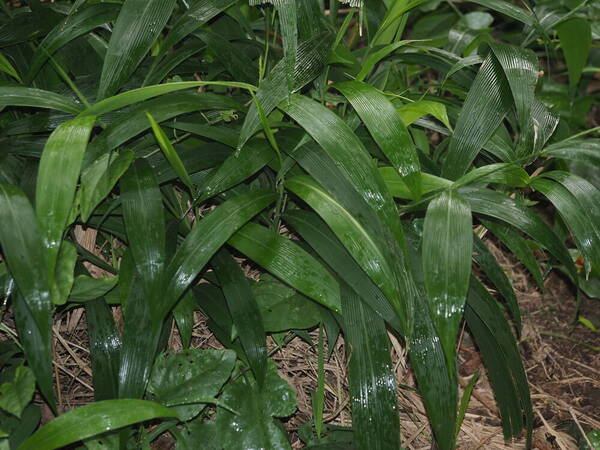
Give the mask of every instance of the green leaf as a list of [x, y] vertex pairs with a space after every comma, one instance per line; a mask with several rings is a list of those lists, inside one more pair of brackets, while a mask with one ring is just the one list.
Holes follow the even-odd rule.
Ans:
[[123, 210], [123, 215], [129, 243], [129, 248], [132, 253], [136, 268], [143, 281], [146, 294], [150, 299], [156, 297], [153, 294], [161, 280], [162, 270], [165, 264], [165, 220], [160, 190], [152, 169], [144, 159], [138, 159], [128, 170], [121, 180], [121, 198]]
[[250, 222], [242, 228], [229, 239], [228, 243], [276, 276], [308, 297], [337, 312], [341, 311], [341, 303], [338, 283], [322, 265], [313, 257], [292, 241], [264, 227]]
[[454, 180], [463, 175], [471, 164], [481, 149], [492, 136], [512, 106], [513, 102], [510, 87], [503, 72], [502, 67], [491, 51], [485, 58], [471, 87], [459, 115], [444, 162], [442, 172], [442, 176], [447, 179]]
[[33, 80], [46, 61], [59, 49], [78, 37], [83, 35], [104, 24], [113, 21], [117, 16], [121, 7], [120, 5], [112, 3], [95, 3], [97, 4], [86, 5], [80, 9], [71, 12], [62, 22], [58, 24], [47, 34], [39, 45], [30, 62], [29, 70], [25, 79], [29, 82]]
[[17, 86], [2, 86], [0, 89], [0, 106], [17, 106], [52, 109], [68, 113], [77, 114], [83, 109], [82, 106], [68, 98], [50, 91], [46, 91], [41, 89]]
[[15, 371], [13, 380], [0, 385], [0, 408], [20, 418], [23, 411], [32, 399], [35, 388], [35, 377], [32, 370], [24, 366], [18, 366]]
[[21, 79], [18, 73], [9, 60], [3, 55], [5, 54], [0, 53], [0, 71], [1, 71], [11, 76], [16, 79], [16, 80], [21, 81]]
[[559, 24], [556, 28], [561, 46], [567, 65], [570, 89], [575, 89], [578, 84], [587, 61], [591, 47], [592, 41], [592, 31], [589, 21], [580, 17], [573, 17]]
[[165, 292], [169, 292], [169, 301], [163, 302], [161, 310], [166, 314], [204, 267], [217, 250], [242, 226], [250, 219], [276, 200], [276, 195], [270, 192], [257, 190], [231, 198], [222, 204], [197, 223], [180, 247], [165, 271]]
[[373, 210], [379, 215], [400, 242], [402, 233], [398, 218], [398, 214], [392, 198], [363, 144], [356, 136], [347, 124], [338, 116], [324, 106], [306, 97], [299, 95], [293, 95], [288, 102], [283, 102], [278, 107], [301, 125], [331, 157]]
[[429, 100], [419, 100], [414, 102], [406, 104], [397, 109], [397, 111], [405, 125], [408, 126], [420, 118], [427, 115], [431, 115], [437, 119], [450, 130], [452, 130], [448, 117], [445, 104]]
[[[246, 83], [222, 81], [185, 81], [179, 82], [166, 83], [129, 90], [114, 96], [99, 101], [82, 112], [81, 115], [103, 115], [113, 111], [167, 94], [183, 90], [202, 87], [203, 86], [219, 86], [244, 89], [252, 91], [256, 90], [256, 87]], [[156, 117], [156, 112], [152, 114]]]
[[105, 58], [99, 85], [97, 98], [101, 100], [117, 92], [132, 74], [145, 56], [169, 19], [177, 0], [125, 0], [113, 29]]
[[495, 394], [496, 400], [501, 416], [505, 439], [519, 436], [523, 427], [527, 429], [527, 447], [531, 442], [533, 419], [533, 415], [527, 380], [515, 339], [511, 332], [510, 327], [494, 299], [487, 291], [480, 281], [472, 276], [465, 314], [467, 323], [481, 352]]
[[535, 18], [534, 14], [523, 9], [505, 0], [469, 0], [469, 2], [475, 3], [499, 12], [524, 24], [530, 26], [534, 25]]
[[352, 403], [352, 420], [355, 439], [357, 448], [389, 449], [400, 448], [400, 423], [397, 404], [396, 383], [389, 348], [389, 340], [383, 320], [367, 306], [363, 304], [360, 298], [350, 289], [344, 289], [342, 298], [344, 313], [344, 334], [347, 340], [349, 357], [348, 373]]
[[235, 352], [228, 350], [210, 350], [188, 349], [171, 354], [165, 353], [158, 356], [154, 365], [148, 385], [148, 390], [154, 401], [170, 407], [176, 412], [180, 420], [185, 421], [192, 419], [205, 407], [205, 403], [217, 395], [230, 376], [236, 360]]
[[121, 337], [118, 331], [110, 308], [103, 298], [96, 298], [85, 303], [86, 318], [90, 342], [90, 350], [95, 400], [98, 401], [118, 398], [118, 379], [120, 360]]
[[456, 353], [455, 348], [459, 325], [462, 318], [471, 270], [472, 239], [472, 220], [470, 206], [454, 189], [443, 193], [429, 204], [424, 222], [422, 252], [424, 281], [434, 325], [440, 337], [448, 362], [449, 369], [454, 370]]
[[182, 181], [191, 192], [194, 190], [193, 183], [186, 169], [173, 145], [165, 133], [160, 126], [154, 119], [150, 113], [147, 113], [146, 115], [151, 124], [153, 132], [158, 143], [166, 158]]
[[474, 213], [485, 215], [507, 223], [530, 236], [541, 244], [563, 264], [574, 280], [576, 278], [576, 270], [568, 251], [552, 230], [543, 222], [539, 216], [524, 206], [521, 202], [512, 199], [500, 193], [486, 189], [464, 188], [458, 190], [462, 196], [470, 205]]
[[173, 410], [153, 402], [141, 400], [131, 400], [108, 400], [89, 404], [70, 411], [58, 417], [41, 428], [20, 446], [18, 450], [29, 450], [42, 448], [50, 450], [57, 449], [75, 442], [113, 430], [137, 423], [157, 418], [178, 418]]
[[79, 200], [81, 219], [85, 222], [87, 222], [95, 208], [102, 202], [115, 186], [117, 182], [129, 167], [134, 158], [134, 153], [129, 150], [125, 150], [118, 153], [115, 152], [105, 153], [84, 170], [81, 175], [81, 185], [79, 194]]
[[175, 306], [172, 311], [180, 336], [183, 348], [187, 349], [190, 347], [194, 324], [194, 312], [196, 308], [196, 303], [191, 291], [187, 291]]
[[0, 241], [5, 259], [19, 289], [14, 298], [13, 305], [17, 326], [27, 359], [36, 376], [42, 392], [51, 407], [55, 408], [52, 379], [51, 326], [52, 306], [48, 275], [41, 239], [34, 211], [25, 194], [17, 186], [0, 184]]
[[[389, 167], [380, 167], [379, 171], [392, 195], [398, 198], [410, 199], [417, 200], [395, 168]], [[438, 190], [448, 188], [454, 184], [450, 181], [428, 173], [420, 172], [421, 195]]]
[[256, 298], [248, 280], [237, 263], [225, 249], [221, 249], [211, 260], [211, 264], [221, 285], [233, 323], [235, 326], [250, 367], [258, 384], [262, 386], [265, 377], [267, 356], [267, 350], [265, 329]]
[[261, 390], [249, 374], [242, 375], [226, 385], [220, 398], [223, 403], [229, 405], [235, 405], [237, 415], [223, 408], [218, 410], [216, 422], [217, 430], [223, 447], [233, 450], [244, 450], [250, 448], [281, 449], [290, 449], [291, 447], [284, 432], [274, 421], [273, 417], [285, 417], [293, 414], [296, 408], [296, 396], [294, 391], [287, 382], [280, 378], [273, 362], [269, 360], [265, 381]]
[[530, 181], [529, 176], [525, 170], [518, 166], [510, 163], [497, 163], [487, 165], [473, 169], [461, 177], [453, 183], [453, 187], [456, 188], [473, 183], [494, 183], [502, 184], [513, 187], [524, 187], [528, 185]]
[[57, 305], [64, 305], [68, 298], [74, 283], [74, 271], [77, 259], [77, 249], [70, 241], [64, 241], [60, 248], [56, 266], [55, 278], [51, 287], [52, 297], [53, 303]]
[[115, 287], [119, 277], [107, 277], [93, 278], [87, 275], [79, 275], [74, 280], [72, 288], [69, 297], [69, 302], [86, 302], [103, 296]]
[[393, 43], [391, 43], [369, 54], [363, 62], [362, 67], [356, 78], [357, 81], [363, 81], [369, 74], [376, 65], [383, 59], [395, 51], [399, 48], [404, 46], [410, 43], [415, 42], [414, 40], [404, 40]]
[[397, 330], [401, 328], [398, 318], [390, 304], [381, 291], [361, 268], [336, 236], [316, 214], [308, 211], [297, 210], [286, 212], [283, 219], [292, 226], [302, 237], [335, 272], [345, 282], [377, 313]]
[[517, 258], [527, 269], [531, 274], [533, 278], [540, 290], [544, 290], [543, 283], [543, 277], [539, 262], [534, 255], [532, 249], [524, 238], [520, 235], [518, 231], [504, 223], [498, 221], [482, 219], [482, 224], [494, 234]]
[[165, 38], [160, 47], [159, 56], [166, 54], [170, 50], [179, 42], [187, 36], [236, 2], [236, 0], [196, 0], [189, 7], [174, 23], [168, 34]]
[[264, 325], [265, 332], [280, 332], [290, 330], [308, 329], [313, 327], [319, 323], [321, 310], [315, 303], [295, 290], [287, 286], [276, 279], [267, 274], [261, 276], [260, 281], [252, 285], [252, 291], [256, 299]]
[[545, 152], [546, 156], [564, 159], [576, 162], [580, 162], [586, 164], [596, 166], [600, 164], [600, 141], [596, 139], [572, 139], [559, 142], [548, 146]]
[[223, 448], [220, 444], [218, 432], [217, 431], [215, 421], [205, 421], [201, 422], [195, 421], [185, 423], [180, 435], [177, 438], [177, 450], [213, 450], [217, 448]]
[[[49, 280], [53, 280], [56, 263], [61, 245], [64, 231], [68, 223], [73, 207], [77, 183], [80, 173], [84, 153], [95, 122], [95, 116], [76, 118], [62, 124], [51, 134], [47, 141], [42, 154], [39, 167], [36, 188], [36, 211], [41, 238], [46, 251], [46, 258], [49, 276]], [[62, 174], [58, 182], [57, 178], [58, 173]]]
[[[298, 91], [320, 74], [329, 56], [331, 35], [324, 32], [313, 36], [299, 45], [294, 72], [294, 78], [295, 82], [294, 91]], [[289, 97], [287, 78], [286, 63], [283, 59], [272, 69], [267, 78], [263, 80], [259, 89], [256, 93], [256, 98], [267, 116], [283, 101]], [[245, 144], [261, 126], [261, 122], [256, 105], [252, 104], [245, 119], [239, 138], [238, 148], [242, 148]]]
[[506, 302], [510, 311], [517, 330], [520, 335], [522, 325], [521, 318], [521, 314], [514, 289], [507, 275], [495, 257], [484, 242], [474, 234], [474, 251], [473, 258], [479, 267], [493, 284], [503, 298]]
[[357, 81], [351, 81], [334, 85], [350, 102], [387, 158], [398, 171], [407, 185], [416, 197], [420, 197], [420, 179], [418, 175], [420, 171], [419, 162], [415, 147], [408, 130], [397, 113], [395, 108], [389, 100], [381, 92], [365, 83]]
[[[586, 273], [586, 279], [590, 272], [592, 265], [600, 266], [600, 235], [595, 221], [591, 221], [591, 211], [584, 207], [577, 197], [560, 184], [545, 178], [538, 177], [532, 180], [531, 186], [546, 196], [557, 209], [572, 235], [577, 245], [583, 256]], [[597, 206], [590, 202], [587, 206], [592, 206], [596, 212], [595, 216], [598, 216], [597, 211]]]

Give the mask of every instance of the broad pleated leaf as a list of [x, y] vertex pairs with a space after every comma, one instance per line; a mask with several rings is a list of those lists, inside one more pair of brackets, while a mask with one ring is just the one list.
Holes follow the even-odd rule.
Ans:
[[80, 9], [73, 11], [49, 33], [45, 37], [38, 47], [30, 63], [29, 71], [26, 76], [27, 80], [33, 80], [35, 76], [46, 61], [59, 49], [74, 39], [85, 34], [106, 23], [111, 22], [117, 18], [121, 5], [110, 3], [98, 3], [84, 6]]
[[397, 402], [395, 377], [389, 349], [389, 340], [383, 319], [362, 302], [355, 292], [350, 289], [343, 289], [342, 302], [344, 313], [344, 333], [348, 347], [348, 373], [352, 406], [352, 420], [355, 439], [357, 448], [382, 449], [400, 448], [400, 423]]
[[[297, 57], [294, 70], [294, 92], [298, 91], [320, 74], [328, 58], [330, 51], [329, 43], [331, 39], [330, 34], [325, 32], [315, 35], [308, 40], [301, 43], [298, 47]], [[286, 63], [282, 59], [262, 82], [260, 87], [256, 94], [256, 98], [267, 116], [284, 100], [289, 96], [287, 81]], [[261, 122], [255, 103], [249, 109], [241, 130], [238, 145], [241, 149], [244, 145], [261, 126]]]
[[249, 223], [241, 229], [229, 239], [228, 243], [267, 270], [308, 297], [337, 312], [341, 312], [341, 303], [338, 283], [320, 263], [293, 241], [257, 224]]
[[507, 223], [530, 236], [542, 245], [565, 266], [571, 275], [576, 279], [576, 270], [568, 251], [556, 235], [540, 217], [521, 203], [502, 194], [488, 189], [462, 188], [459, 191], [464, 199], [469, 203], [474, 213], [486, 215]]
[[505, 301], [509, 309], [519, 335], [522, 327], [521, 315], [515, 292], [513, 287], [506, 273], [495, 257], [482, 239], [474, 235], [474, 251], [473, 258], [479, 267], [493, 284]]
[[478, 279], [473, 277], [465, 311], [467, 323], [480, 350], [487, 369], [487, 373], [495, 393], [496, 400], [501, 416], [505, 439], [519, 436], [523, 428], [526, 428], [528, 446], [531, 442], [533, 419], [533, 415], [527, 380], [515, 338], [512, 334], [509, 326], [497, 304]]
[[178, 418], [174, 411], [157, 403], [143, 400], [108, 400], [89, 404], [70, 411], [53, 420], [41, 428], [22, 444], [19, 448], [23, 450], [30, 450], [43, 448], [50, 450], [57, 449], [84, 439], [129, 425], [157, 418]]
[[[398, 314], [398, 305], [393, 303], [393, 299], [398, 299], [398, 295], [394, 281], [395, 277], [386, 257], [369, 232], [341, 205], [310, 178], [305, 176], [296, 176], [286, 181], [286, 187], [312, 207], [329, 226], [356, 261], [392, 303]], [[406, 317], [400, 316], [400, 320], [405, 324]]]
[[123, 216], [127, 232], [129, 247], [135, 262], [136, 269], [143, 281], [148, 299], [151, 299], [161, 280], [162, 272], [165, 262], [165, 221], [160, 190], [152, 169], [144, 159], [138, 159], [129, 169], [121, 180], [121, 199], [123, 207]]
[[11, 274], [15, 280], [21, 294], [15, 296], [13, 307], [20, 337], [29, 364], [33, 370], [42, 392], [51, 407], [55, 409], [55, 403], [52, 382], [51, 324], [52, 306], [48, 274], [43, 247], [33, 208], [24, 193], [14, 185], [0, 184], [0, 242]]
[[247, 357], [250, 367], [259, 386], [263, 386], [266, 370], [267, 355], [266, 336], [260, 312], [255, 296], [252, 291], [248, 280], [237, 263], [225, 249], [221, 249], [211, 260], [211, 265], [215, 271], [227, 303], [230, 314]]
[[581, 17], [573, 17], [563, 22], [556, 27], [561, 46], [567, 65], [569, 80], [569, 84], [572, 90], [578, 85], [584, 67], [587, 61], [592, 42], [592, 31], [589, 21]]
[[106, 153], [96, 160], [93, 164], [82, 171], [81, 178], [81, 183], [79, 199], [79, 204], [81, 219], [86, 223], [94, 210], [106, 197], [112, 190], [118, 181], [128, 168], [134, 159], [134, 152], [125, 150], [118, 153], [114, 152]]
[[510, 87], [506, 79], [501, 65], [491, 51], [484, 60], [472, 85], [459, 115], [444, 162], [442, 173], [442, 177], [454, 180], [464, 174], [486, 142], [489, 140], [513, 105]]
[[262, 191], [251, 191], [251, 192], [237, 196], [226, 201], [205, 217], [194, 227], [177, 251], [165, 272], [165, 291], [169, 293], [170, 300], [162, 305], [162, 310], [165, 314], [189, 286], [213, 255], [240, 227], [270, 204], [275, 201], [276, 195], [270, 192]]
[[513, 187], [524, 187], [528, 185], [530, 179], [526, 171], [520, 167], [516, 165], [508, 163], [498, 163], [487, 165], [473, 169], [458, 179], [452, 186], [455, 188], [473, 183], [495, 183], [502, 184]]
[[21, 79], [17, 71], [9, 60], [3, 55], [5, 54], [0, 53], [0, 71], [5, 73], [11, 76], [16, 79], [16, 80], [21, 81]]
[[103, 298], [96, 298], [85, 303], [86, 319], [90, 341], [90, 356], [91, 360], [95, 401], [114, 399], [118, 397], [118, 378], [120, 355], [121, 339], [116, 327], [111, 310]]
[[481, 219], [483, 225], [495, 235], [500, 241], [504, 245], [510, 250], [525, 267], [529, 271], [540, 290], [544, 290], [543, 281], [543, 277], [539, 262], [533, 253], [533, 249], [528, 244], [526, 239], [517, 230], [503, 222], [493, 220]]
[[190, 348], [192, 338], [195, 318], [194, 313], [196, 309], [196, 302], [192, 292], [189, 291], [182, 296], [175, 306], [172, 311], [173, 317], [177, 326], [182, 344], [183, 348], [186, 349]]
[[531, 13], [505, 0], [467, 0], [470, 2], [484, 6], [514, 19], [526, 25], [533, 26], [536, 17]]
[[331, 268], [335, 270], [338, 276], [342, 279], [376, 312], [396, 329], [400, 331], [400, 323], [394, 311], [381, 291], [366, 274], [356, 262], [337, 237], [317, 215], [311, 212], [299, 210], [287, 212], [284, 216], [284, 220], [291, 225]]
[[[96, 118], [90, 115], [89, 117], [76, 118], [59, 126], [49, 137], [44, 148], [40, 162], [36, 187], [36, 210], [41, 238], [46, 251], [49, 276], [49, 280], [53, 280], [56, 261], [61, 244], [64, 230], [68, 223], [72, 208], [85, 150]], [[59, 173], [60, 179], [56, 180]]]
[[418, 157], [411, 136], [391, 102], [379, 91], [365, 83], [352, 81], [338, 84], [334, 87], [344, 94], [367, 127], [374, 139], [388, 159], [404, 178], [405, 182], [416, 196], [420, 196], [420, 178], [418, 174], [420, 170]]
[[[556, 208], [567, 226], [583, 256], [586, 273], [586, 279], [589, 274], [593, 265], [599, 266], [600, 262], [600, 236], [598, 232], [597, 223], [591, 219], [591, 215], [589, 210], [583, 206], [579, 199], [560, 184], [545, 178], [536, 178], [532, 181], [531, 186], [546, 196]], [[586, 207], [593, 207], [598, 217], [597, 207], [589, 197]]]
[[596, 139], [569, 139], [548, 146], [544, 154], [550, 157], [554, 157], [596, 166], [596, 165], [600, 165], [600, 141]]
[[180, 41], [233, 4], [237, 1], [235, 0], [195, 0], [183, 14], [174, 23], [169, 33], [161, 44], [159, 56], [164, 55]]
[[[455, 438], [455, 423], [458, 393], [457, 388], [456, 371], [448, 371], [448, 366], [441, 342], [433, 324], [429, 303], [424, 295], [420, 295], [415, 303], [415, 324], [409, 354], [419, 389], [426, 407], [429, 420], [438, 446], [444, 450], [453, 450]], [[419, 249], [419, 238], [414, 232], [407, 232], [407, 246], [414, 278], [420, 292], [425, 292], [422, 268], [423, 264]]]
[[105, 58], [99, 85], [97, 98], [101, 100], [117, 92], [123, 85], [135, 70], [147, 53], [167, 22], [176, 4], [176, 0], [125, 0], [113, 29]]
[[[417, 199], [413, 193], [406, 184], [395, 168], [389, 167], [380, 167], [379, 171], [390, 192], [394, 197], [406, 199]], [[420, 172], [419, 175], [420, 176], [421, 194], [425, 194], [450, 187], [453, 183], [449, 180], [430, 174], [424, 172]]]
[[216, 195], [244, 181], [259, 171], [275, 157], [275, 153], [269, 144], [265, 141], [256, 139], [251, 141], [246, 144], [243, 151], [231, 154], [215, 171], [210, 174], [205, 183], [199, 201], [203, 201]]
[[34, 88], [15, 86], [2, 86], [0, 89], [0, 106], [17, 106], [52, 109], [73, 114], [77, 114], [82, 111], [83, 107], [77, 103], [66, 97], [52, 92]]
[[458, 330], [468, 289], [471, 270], [472, 239], [472, 220], [470, 206], [455, 190], [449, 190], [440, 195], [429, 204], [425, 218], [423, 233], [422, 254], [424, 281], [434, 325], [440, 337], [448, 362], [449, 368], [453, 370], [456, 356], [455, 347]]

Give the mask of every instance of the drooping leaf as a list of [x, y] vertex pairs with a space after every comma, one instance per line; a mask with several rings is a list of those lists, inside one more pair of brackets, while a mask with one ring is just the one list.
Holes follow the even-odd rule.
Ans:
[[77, 103], [66, 97], [52, 92], [34, 88], [18, 86], [0, 86], [0, 106], [17, 106], [52, 109], [73, 114], [77, 114], [82, 111], [83, 107]]

